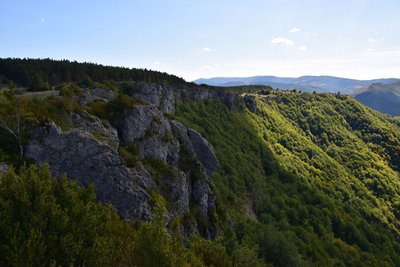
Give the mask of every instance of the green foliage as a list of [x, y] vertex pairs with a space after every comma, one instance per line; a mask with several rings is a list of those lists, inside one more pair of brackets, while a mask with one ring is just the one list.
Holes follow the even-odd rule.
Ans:
[[30, 102], [29, 109], [33, 112], [35, 117], [40, 121], [44, 121], [50, 119], [53, 121], [64, 130], [70, 129], [72, 122], [71, 120], [73, 112], [79, 113], [83, 109], [76, 102], [72, 97], [66, 96], [51, 96], [45, 99], [33, 98]]
[[125, 161], [127, 166], [130, 167], [134, 167], [138, 161], [137, 154], [138, 154], [138, 150], [139, 148], [137, 143], [132, 143], [127, 146], [120, 146], [119, 149], [118, 153]]
[[35, 74], [30, 82], [28, 89], [30, 91], [42, 91], [49, 90], [50, 88], [48, 82], [45, 81], [43, 77], [38, 74]]
[[[67, 179], [64, 175], [59, 181], [51, 177], [48, 165], [38, 166], [22, 167], [18, 176], [12, 169], [0, 177], [0, 266], [7, 266], [177, 266], [231, 266], [232, 259], [227, 253], [221, 242], [217, 241], [207, 241], [197, 236], [190, 239], [190, 243], [187, 248], [182, 245], [183, 241], [179, 228], [179, 221], [171, 223], [169, 233], [164, 218], [165, 202], [161, 196], [154, 195], [154, 209], [156, 216], [156, 220], [137, 225], [136, 229], [126, 222], [120, 220], [115, 211], [109, 206], [97, 204], [93, 186], [84, 189], [75, 182]], [[251, 251], [242, 250], [236, 253], [242, 263], [234, 266], [250, 266], [246, 263], [254, 262]]]
[[134, 108], [137, 105], [144, 104], [142, 100], [134, 97], [130, 97], [124, 94], [119, 94], [108, 103], [102, 102], [96, 102], [89, 104], [86, 108], [90, 113], [102, 119], [106, 119], [113, 123], [122, 117], [125, 110]]
[[32, 113], [29, 109], [29, 100], [24, 98], [18, 97], [14, 94], [14, 90], [10, 89], [5, 95], [4, 100], [0, 102], [0, 127], [7, 132], [9, 136], [12, 136], [17, 143], [19, 148], [19, 153], [21, 160], [23, 156], [23, 147], [34, 123], [35, 119]]
[[60, 85], [59, 85], [54, 89], [59, 91], [59, 95], [61, 96], [72, 97], [80, 92], [80, 88], [76, 85], [70, 84], [62, 84]]
[[[400, 260], [400, 245], [396, 238], [398, 229], [395, 215], [396, 200], [399, 196], [399, 178], [393, 159], [400, 147], [397, 142], [400, 130], [383, 117], [361, 106], [346, 96], [307, 94], [281, 94], [258, 102], [258, 113], [244, 112], [230, 112], [219, 102], [188, 103], [178, 106], [176, 117], [185, 124], [196, 129], [212, 143], [221, 166], [220, 170], [213, 176], [213, 188], [217, 198], [217, 208], [221, 218], [237, 221], [233, 227], [222, 227], [226, 237], [224, 245], [230, 253], [245, 246], [275, 266], [300, 266], [304, 265], [331, 266], [396, 266]], [[374, 141], [373, 132], [386, 136], [390, 142]], [[366, 173], [375, 173], [368, 182], [369, 186], [365, 183]], [[374, 180], [377, 189], [370, 188]], [[318, 114], [308, 111], [318, 109]], [[247, 215], [253, 212], [257, 217]]]
[[48, 166], [22, 168], [18, 176], [11, 170], [0, 178], [0, 240], [0, 266], [39, 266], [60, 265], [67, 266], [71, 265], [108, 266], [118, 261], [119, 252], [116, 248], [121, 248], [124, 241], [124, 236], [129, 229], [127, 224], [120, 222], [115, 212], [109, 207], [99, 205], [95, 203], [95, 196], [93, 187], [85, 189], [63, 177], [58, 181], [51, 177]]
[[173, 75], [156, 71], [152, 71], [145, 69], [132, 69], [120, 67], [103, 66], [98, 64], [73, 62], [66, 60], [59, 61], [48, 59], [20, 59], [4, 58], [0, 60], [0, 75], [4, 77], [7, 81], [13, 81], [21, 86], [29, 87], [33, 90], [47, 90], [49, 86], [53, 86], [63, 83], [79, 83], [83, 86], [88, 87], [92, 87], [97, 82], [109, 84], [113, 81], [141, 81], [149, 83], [160, 83], [165, 82], [171, 85], [180, 85], [185, 84], [184, 80]]

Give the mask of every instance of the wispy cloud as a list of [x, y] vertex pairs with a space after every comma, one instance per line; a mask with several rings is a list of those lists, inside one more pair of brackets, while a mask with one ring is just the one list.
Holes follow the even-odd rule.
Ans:
[[288, 31], [291, 33], [296, 33], [301, 31], [299, 28], [295, 27], [291, 29]]
[[307, 46], [303, 45], [301, 46], [300, 47], [299, 45], [298, 50], [303, 51], [307, 51], [308, 50]]
[[164, 66], [167, 64], [165, 63], [166, 62], [157, 61], [153, 62], [153, 65], [158, 66]]
[[40, 23], [42, 23], [42, 24], [46, 22], [45, 18], [40, 18]]
[[197, 49], [197, 51], [204, 52], [210, 52], [213, 50], [211, 48], [207, 47], [203, 47], [199, 49]]
[[271, 40], [270, 44], [280, 46], [290, 46], [294, 45], [294, 42], [292, 40], [282, 37], [276, 37]]
[[368, 40], [367, 38], [367, 42], [371, 43], [375, 43], [377, 41], [373, 38], [369, 38]]
[[216, 67], [210, 65], [206, 65], [199, 68], [199, 69], [203, 71], [215, 71], [216, 69]]

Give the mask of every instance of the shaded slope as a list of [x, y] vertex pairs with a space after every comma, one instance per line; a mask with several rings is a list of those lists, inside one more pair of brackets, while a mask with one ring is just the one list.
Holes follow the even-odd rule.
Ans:
[[[268, 261], [280, 266], [300, 265], [305, 264], [329, 266], [343, 264], [348, 266], [361, 265], [395, 266], [399, 261], [400, 246], [396, 238], [399, 232], [398, 209], [400, 186], [396, 163], [391, 161], [391, 147], [399, 148], [399, 128], [347, 97], [321, 96], [302, 94], [278, 98], [267, 103], [259, 102], [257, 113], [243, 112], [230, 113], [222, 105], [215, 102], [182, 105], [178, 110], [179, 119], [198, 130], [211, 142], [221, 163], [221, 169], [213, 178], [220, 212], [226, 211], [227, 219], [235, 221], [234, 234], [241, 242], [254, 242], [258, 244], [262, 256]], [[382, 128], [380, 134], [387, 135], [392, 145], [385, 145], [382, 140], [374, 142], [359, 126], [363, 119], [371, 125], [370, 130], [377, 126]], [[275, 253], [275, 259], [265, 248], [273, 249], [268, 243], [277, 232], [284, 249]], [[250, 201], [258, 220], [245, 216]], [[345, 111], [352, 106], [355, 118]], [[279, 265], [282, 258], [286, 258], [289, 262]], [[299, 107], [306, 109], [303, 114]], [[288, 243], [296, 245], [291, 248]]]

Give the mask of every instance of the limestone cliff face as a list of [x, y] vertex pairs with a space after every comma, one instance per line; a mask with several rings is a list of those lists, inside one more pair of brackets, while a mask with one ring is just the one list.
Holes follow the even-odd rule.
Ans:
[[[170, 208], [167, 216], [170, 221], [176, 216], [184, 216], [195, 213], [208, 221], [215, 210], [215, 198], [209, 184], [211, 176], [218, 170], [218, 162], [210, 143], [202, 137], [200, 133], [164, 116], [164, 112], [174, 113], [177, 102], [215, 98], [221, 99], [229, 108], [236, 99], [228, 94], [201, 90], [193, 92], [183, 89], [140, 83], [135, 83], [128, 93], [143, 100], [144, 104], [139, 104], [123, 112], [123, 116], [114, 123], [115, 128], [107, 121], [102, 121], [96, 117], [85, 112], [72, 115], [72, 129], [64, 132], [52, 122], [40, 124], [34, 129], [26, 148], [26, 156], [39, 163], [48, 162], [53, 174], [58, 177], [64, 174], [86, 186], [92, 183], [96, 186], [98, 200], [103, 203], [112, 203], [122, 217], [133, 221], [151, 219], [153, 215], [149, 190], [156, 190], [169, 202]], [[118, 147], [132, 145], [136, 147], [137, 162], [134, 166], [128, 167], [125, 161], [118, 153]], [[201, 225], [193, 218], [185, 231], [190, 232], [197, 228], [206, 237], [212, 237], [216, 232], [212, 227]], [[161, 162], [170, 170], [155, 177], [147, 168], [145, 163], [151, 160]], [[98, 91], [94, 93], [85, 89], [81, 96], [85, 103], [92, 101], [93, 95], [99, 95]], [[108, 95], [102, 96], [95, 101], [109, 101]]]

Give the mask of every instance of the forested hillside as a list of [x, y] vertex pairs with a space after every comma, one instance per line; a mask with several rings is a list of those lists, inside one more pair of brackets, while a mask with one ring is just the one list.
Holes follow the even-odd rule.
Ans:
[[[238, 225], [237, 231], [248, 233], [238, 238], [256, 243], [262, 251], [266, 251], [265, 258], [281, 266], [316, 265], [332, 266], [339, 263], [348, 266], [394, 266], [398, 264], [400, 248], [398, 241], [399, 228], [399, 161], [400, 129], [387, 118], [364, 107], [347, 96], [308, 94], [288, 94], [273, 98], [259, 98], [256, 112], [228, 112], [222, 105], [215, 102], [186, 104], [180, 107], [178, 115], [181, 120], [202, 132], [212, 142], [222, 166], [214, 180], [219, 203], [225, 203], [222, 208], [230, 218], [241, 218], [242, 224]], [[279, 258], [288, 260], [278, 264], [267, 251], [275, 245], [267, 242], [283, 242]], [[279, 234], [279, 241], [267, 237]]]
[[[371, 110], [348, 96], [337, 94], [316, 94], [281, 91], [259, 86], [224, 88], [202, 86], [186, 83], [177, 77], [160, 73], [50, 60], [3, 60], [1, 73], [3, 81], [0, 93], [0, 217], [0, 265], [9, 266], [67, 265], [84, 266], [400, 266], [400, 120]], [[53, 90], [38, 93], [28, 81], [36, 72]], [[76, 68], [81, 74], [74, 79], [62, 78], [63, 73]]]

